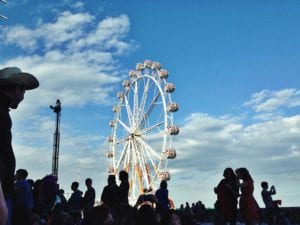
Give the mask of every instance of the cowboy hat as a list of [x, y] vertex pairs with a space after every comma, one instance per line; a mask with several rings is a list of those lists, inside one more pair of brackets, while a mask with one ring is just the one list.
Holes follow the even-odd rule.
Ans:
[[31, 74], [23, 72], [18, 68], [16, 67], [8, 67], [0, 70], [0, 86], [4, 86], [19, 85], [24, 87], [26, 91], [27, 90], [31, 90], [37, 88], [39, 85], [39, 83], [36, 77], [35, 77]]

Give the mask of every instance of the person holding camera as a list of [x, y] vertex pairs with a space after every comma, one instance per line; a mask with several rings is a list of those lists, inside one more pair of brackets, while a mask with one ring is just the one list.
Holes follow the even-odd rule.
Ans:
[[261, 182], [262, 191], [261, 192], [262, 198], [266, 208], [267, 219], [267, 223], [268, 225], [272, 225], [275, 224], [275, 219], [281, 222], [281, 224], [285, 224], [285, 225], [289, 224], [289, 222], [287, 218], [281, 214], [278, 204], [281, 204], [281, 200], [273, 200], [272, 195], [274, 195], [276, 194], [276, 190], [274, 185], [273, 184], [270, 188], [270, 190], [268, 190], [269, 186], [267, 182], [266, 181], [262, 181], [264, 182]]
[[262, 198], [265, 205], [267, 217], [267, 221], [268, 225], [270, 225], [274, 224], [274, 220], [276, 215], [278, 215], [278, 208], [277, 204], [274, 203], [272, 196], [276, 194], [276, 190], [274, 185], [271, 186], [270, 190], [268, 190], [269, 187], [267, 182], [266, 181], [262, 181], [264, 182], [261, 182], [262, 191], [261, 192]]

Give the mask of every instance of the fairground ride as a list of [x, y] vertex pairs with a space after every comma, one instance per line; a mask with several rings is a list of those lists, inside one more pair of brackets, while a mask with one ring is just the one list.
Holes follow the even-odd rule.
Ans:
[[114, 119], [110, 122], [111, 134], [108, 138], [110, 148], [107, 154], [109, 161], [108, 174], [118, 175], [119, 171], [124, 170], [128, 172], [130, 185], [129, 198], [130, 204], [134, 203], [138, 196], [143, 193], [145, 189], [149, 189], [156, 190], [159, 186], [160, 180], [170, 180], [170, 174], [167, 170], [167, 160], [176, 158], [176, 151], [172, 145], [172, 138], [179, 133], [179, 127], [173, 124], [173, 114], [180, 108], [177, 103], [172, 101], [171, 95], [175, 89], [175, 85], [168, 82], [169, 72], [161, 67], [160, 62], [154, 62], [146, 59], [143, 63], [138, 63], [135, 70], [129, 70], [129, 79], [123, 81], [123, 91], [117, 93], [118, 103], [113, 107]]

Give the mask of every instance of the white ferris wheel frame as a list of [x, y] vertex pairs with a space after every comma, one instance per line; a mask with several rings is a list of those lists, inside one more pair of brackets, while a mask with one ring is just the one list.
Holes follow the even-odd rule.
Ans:
[[[173, 126], [173, 113], [167, 110], [167, 105], [172, 102], [171, 94], [163, 90], [162, 85], [168, 84], [165, 78], [160, 78], [158, 74], [159, 70], [146, 68], [139, 72], [136, 77], [130, 79], [130, 85], [126, 87], [116, 107], [114, 122], [114, 126], [112, 126], [110, 149], [112, 153], [111, 166], [113, 170], [108, 172], [115, 175], [122, 170], [129, 172], [130, 184], [129, 200], [135, 201], [139, 194], [143, 193], [143, 189], [151, 189], [155, 190], [159, 184], [159, 173], [166, 171], [168, 159], [163, 151], [172, 146], [172, 136], [167, 131], [168, 127]], [[154, 149], [147, 141], [147, 132], [157, 129], [161, 136], [162, 141], [160, 149]], [[156, 107], [161, 107], [161, 113], [163, 113], [163, 120], [149, 126], [145, 126], [149, 120], [152, 110]], [[149, 105], [146, 102], [149, 94], [154, 94]], [[121, 131], [126, 135], [122, 137], [118, 136]], [[139, 86], [143, 84], [144, 88], [141, 90]], [[142, 129], [139, 128], [144, 124]]]

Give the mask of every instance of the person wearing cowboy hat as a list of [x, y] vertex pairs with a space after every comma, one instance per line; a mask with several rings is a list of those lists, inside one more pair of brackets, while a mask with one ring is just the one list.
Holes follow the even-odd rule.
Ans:
[[39, 85], [37, 78], [31, 74], [23, 72], [17, 67], [8, 67], [0, 70], [0, 179], [2, 186], [4, 197], [6, 201], [8, 212], [8, 219], [6, 224], [10, 225], [10, 220], [12, 209], [12, 200], [14, 196], [14, 181], [15, 165], [16, 163], [11, 141], [12, 136], [11, 133], [12, 122], [9, 113], [9, 109], [16, 109], [21, 101], [23, 100], [24, 96], [26, 90], [31, 90], [37, 88]]

